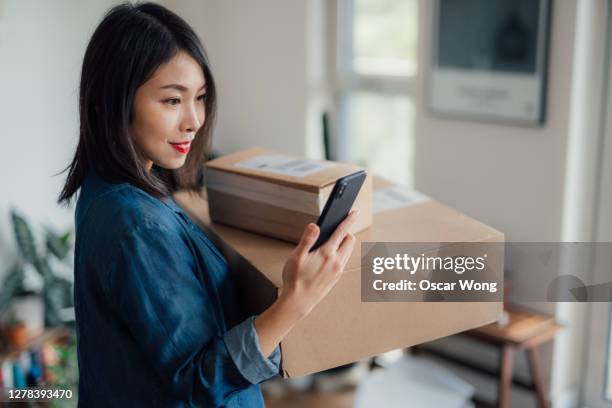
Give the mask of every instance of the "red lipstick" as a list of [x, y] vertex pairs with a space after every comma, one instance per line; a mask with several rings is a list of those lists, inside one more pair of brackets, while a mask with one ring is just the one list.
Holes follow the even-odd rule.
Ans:
[[189, 151], [191, 142], [174, 143], [170, 142], [170, 143], [174, 149], [183, 154], [187, 154]]

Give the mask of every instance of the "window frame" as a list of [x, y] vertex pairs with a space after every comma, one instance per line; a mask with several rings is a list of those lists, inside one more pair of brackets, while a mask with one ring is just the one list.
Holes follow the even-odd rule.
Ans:
[[346, 133], [348, 116], [345, 100], [353, 92], [369, 92], [381, 95], [394, 95], [407, 96], [414, 101], [415, 95], [415, 87], [418, 65], [414, 73], [404, 75], [365, 73], [361, 73], [354, 70], [352, 65], [353, 53], [354, 0], [336, 0], [334, 5], [336, 17], [335, 21], [336, 27], [331, 32], [335, 33], [333, 40], [334, 57], [333, 70], [333, 98], [337, 119], [334, 126], [334, 132], [337, 136], [335, 147], [335, 159], [342, 161], [351, 161], [350, 154], [348, 148], [350, 142]]
[[404, 94], [414, 95], [416, 73], [403, 75], [383, 74], [372, 74], [360, 73], [353, 70], [351, 62], [353, 58], [353, 32], [354, 0], [337, 0], [337, 25], [338, 27], [335, 44], [336, 54], [336, 69], [335, 76], [338, 90], [348, 89], [350, 90], [355, 89], [380, 93], [397, 94]]
[[[601, 89], [601, 112], [597, 113], [598, 119], [597, 130], [601, 138], [599, 142], [601, 150], [599, 154], [594, 227], [594, 242], [609, 242], [612, 235], [612, 218], [609, 205], [612, 201], [612, 139], [612, 76], [608, 70], [612, 65], [612, 0], [608, 0], [598, 4], [604, 8], [603, 14], [597, 7], [592, 12], [600, 12], [603, 20], [602, 30], [606, 36], [596, 36], [599, 42], [594, 46], [603, 48], [603, 59], [604, 66], [601, 76], [594, 79], [598, 84], [597, 88]], [[611, 395], [606, 395], [607, 385], [612, 382], [612, 370], [610, 366], [612, 357], [612, 302], [592, 302], [587, 305], [587, 324], [584, 337], [580, 393], [580, 404], [594, 408], [612, 408], [612, 390], [608, 390]], [[591, 268], [593, 272], [592, 280], [597, 283], [610, 281], [607, 275], [609, 265], [600, 265], [601, 260], [595, 259]], [[582, 29], [595, 30], [599, 27], [590, 26]]]

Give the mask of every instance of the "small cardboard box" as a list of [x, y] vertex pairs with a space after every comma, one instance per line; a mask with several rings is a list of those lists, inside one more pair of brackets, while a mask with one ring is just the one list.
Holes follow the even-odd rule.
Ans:
[[[215, 222], [233, 226], [291, 242], [297, 243], [308, 223], [317, 221], [337, 179], [362, 169], [349, 164], [319, 160], [311, 160], [286, 155], [261, 148], [252, 148], [218, 158], [207, 163], [205, 176], [207, 189], [210, 217]], [[352, 208], [361, 210], [358, 218], [350, 231], [356, 233], [369, 227], [372, 222], [372, 177], [368, 175]]]
[[[376, 210], [372, 227], [356, 235], [357, 243], [342, 277], [324, 300], [304, 319], [297, 324], [281, 343], [282, 356], [282, 373], [285, 378], [302, 376], [359, 360], [395, 349], [412, 346], [490, 323], [497, 320], [502, 310], [502, 302], [361, 302], [360, 242], [384, 241], [428, 243], [477, 242], [503, 242], [504, 237], [502, 233], [418, 193], [406, 193], [399, 188], [379, 179], [374, 179], [374, 205]], [[278, 289], [282, 284], [282, 269], [293, 248], [292, 244], [211, 222], [209, 217], [206, 198], [187, 193], [178, 193], [175, 198], [193, 220], [200, 225], [226, 256], [237, 281], [247, 315], [260, 313], [275, 301]], [[503, 274], [503, 257], [495, 259], [496, 266]]]

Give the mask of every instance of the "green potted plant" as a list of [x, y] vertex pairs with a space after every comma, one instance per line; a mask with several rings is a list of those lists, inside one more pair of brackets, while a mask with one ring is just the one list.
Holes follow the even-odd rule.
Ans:
[[[29, 225], [25, 219], [13, 209], [10, 214], [18, 250], [17, 259], [0, 290], [0, 314], [8, 308], [11, 303], [16, 303], [16, 298], [34, 295], [41, 295], [44, 306], [44, 324], [47, 328], [63, 324], [68, 320], [65, 315], [65, 311], [73, 306], [72, 283], [58, 272], [62, 269], [70, 273], [72, 266], [70, 262], [71, 246], [71, 230], [60, 235], [56, 233], [49, 227], [44, 228], [44, 245], [39, 248]], [[42, 284], [39, 288], [33, 289], [26, 284], [28, 273], [32, 275], [37, 275]]]

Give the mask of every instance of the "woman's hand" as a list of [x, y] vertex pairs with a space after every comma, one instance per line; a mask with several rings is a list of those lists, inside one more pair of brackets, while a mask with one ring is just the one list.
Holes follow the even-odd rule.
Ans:
[[314, 224], [309, 224], [306, 228], [299, 243], [290, 256], [285, 265], [283, 272], [283, 284], [278, 299], [267, 309], [255, 319], [255, 326], [259, 339], [260, 349], [265, 356], [269, 356], [279, 343], [289, 332], [298, 321], [308, 315], [311, 311], [329, 292], [338, 281], [351, 254], [355, 243], [355, 237], [349, 233], [349, 229], [356, 219], [357, 212], [351, 212], [342, 222], [327, 241], [314, 251], [310, 252], [320, 233], [319, 227]]
[[286, 263], [283, 272], [283, 285], [279, 297], [287, 297], [293, 304], [300, 317], [306, 316], [329, 292], [339, 279], [352, 252], [356, 238], [348, 232], [351, 226], [355, 222], [357, 213], [352, 211], [342, 222], [327, 241], [321, 246], [310, 253], [311, 248], [317, 240], [320, 232], [319, 227], [312, 223], [307, 226], [299, 243]]

